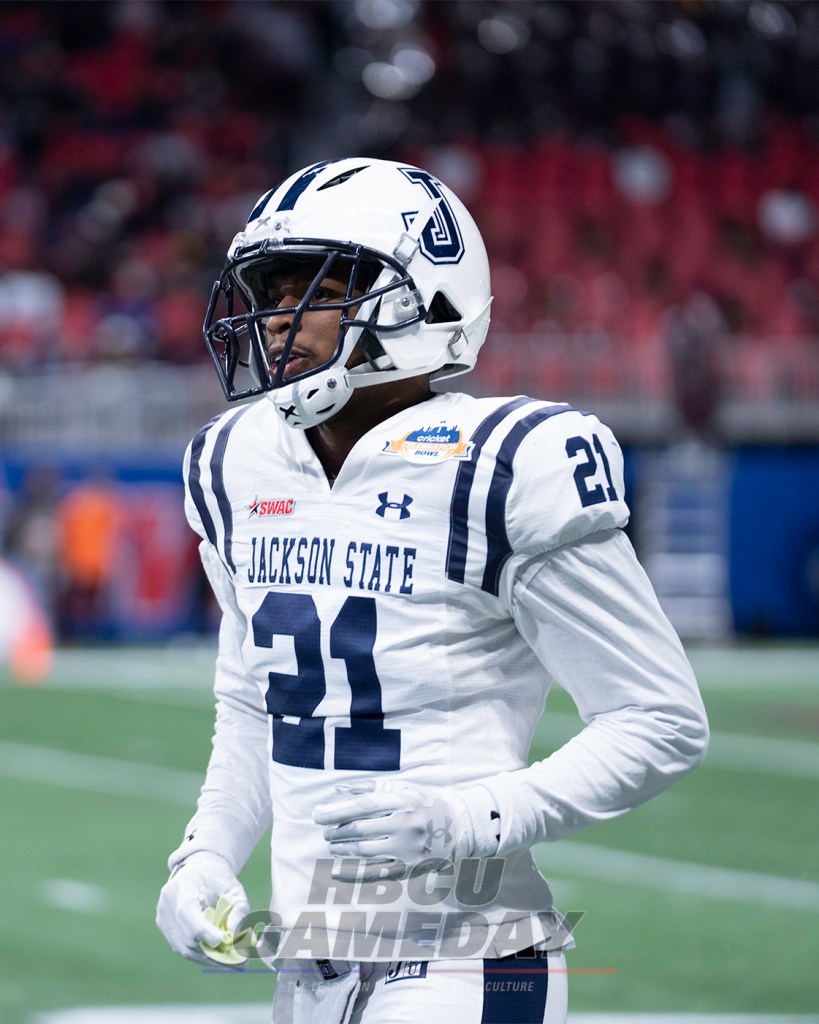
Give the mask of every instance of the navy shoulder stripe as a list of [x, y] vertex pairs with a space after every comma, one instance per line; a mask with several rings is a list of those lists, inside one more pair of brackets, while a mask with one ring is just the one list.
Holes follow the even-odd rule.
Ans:
[[523, 440], [532, 429], [551, 417], [576, 410], [569, 404], [540, 409], [519, 420], [509, 432], [499, 449], [487, 499], [486, 514], [487, 558], [481, 589], [495, 595], [499, 593], [500, 574], [504, 564], [512, 553], [506, 528], [506, 503], [514, 477], [513, 460]]
[[450, 525], [446, 563], [446, 576], [457, 583], [464, 583], [469, 538], [468, 516], [469, 502], [477, 465], [483, 446], [492, 432], [504, 418], [522, 406], [535, 401], [527, 397], [518, 397], [502, 405], [481, 422], [471, 437], [474, 447], [470, 459], [460, 463], [456, 476], [452, 495], [450, 511]]
[[208, 433], [215, 423], [221, 418], [221, 414], [215, 417], [199, 430], [193, 439], [191, 446], [191, 455], [188, 476], [188, 485], [191, 497], [197, 509], [208, 539], [212, 545], [216, 546], [216, 537], [215, 526], [206, 503], [204, 492], [201, 483], [201, 458]]
[[[232, 556], [233, 521], [231, 507], [224, 482], [224, 458], [229, 436], [238, 421], [252, 406], [248, 405], [240, 409], [222, 425], [217, 434], [209, 465], [211, 472], [211, 490], [215, 498], [224, 529], [223, 561], [232, 573], [236, 571]], [[192, 497], [202, 520], [208, 540], [218, 549], [216, 526], [209, 510], [201, 482], [201, 460], [207, 436], [213, 426], [221, 417], [217, 417], [195, 435], [192, 446], [189, 485]]]

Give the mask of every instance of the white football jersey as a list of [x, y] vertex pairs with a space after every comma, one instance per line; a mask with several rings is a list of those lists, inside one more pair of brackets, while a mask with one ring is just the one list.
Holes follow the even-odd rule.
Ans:
[[[203, 846], [215, 842], [208, 814], [241, 818], [251, 846], [266, 823], [262, 805], [272, 805], [272, 912], [282, 931], [280, 955], [379, 960], [460, 955], [502, 956], [535, 942], [565, 945], [566, 931], [550, 915], [551, 895], [528, 850], [532, 842], [555, 839], [644, 801], [694, 764], [701, 746], [701, 706], [688, 665], [620, 528], [627, 522], [621, 450], [609, 429], [591, 414], [527, 397], [479, 399], [447, 392], [385, 420], [357, 441], [332, 488], [304, 433], [284, 426], [266, 399], [218, 416], [195, 437], [186, 456], [187, 518], [203, 539], [203, 557], [225, 611], [217, 670], [218, 723], [211, 769], [191, 829]], [[501, 816], [498, 854], [396, 882], [363, 883], [352, 866], [333, 861], [312, 809], [337, 797], [336, 786], [397, 775], [424, 788], [468, 787]], [[527, 770], [530, 741], [554, 679], [569, 689], [589, 727], [563, 750]], [[237, 871], [250, 850], [233, 857]]]

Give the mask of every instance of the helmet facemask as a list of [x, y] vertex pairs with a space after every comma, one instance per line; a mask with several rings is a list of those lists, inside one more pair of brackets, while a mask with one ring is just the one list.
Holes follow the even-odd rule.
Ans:
[[[358, 246], [343, 246], [318, 240], [297, 240], [270, 253], [263, 244], [237, 256], [214, 286], [204, 326], [205, 339], [228, 400], [239, 400], [267, 393], [272, 400], [288, 403], [294, 390], [305, 398], [313, 385], [333, 391], [330, 404], [342, 407], [338, 399], [367, 382], [366, 373], [383, 369], [389, 363], [376, 333], [402, 331], [424, 319], [426, 313], [410, 276], [396, 259]], [[287, 377], [287, 365], [305, 315], [338, 310], [339, 318], [335, 349], [324, 363]], [[272, 306], [268, 283], [275, 274], [302, 263], [308, 268], [309, 285], [296, 305]], [[291, 320], [284, 340], [276, 343], [276, 362], [271, 365], [267, 326], [272, 317]], [[328, 301], [319, 295], [323, 283], [328, 277], [346, 282], [346, 293], [341, 301]], [[348, 374], [356, 379], [347, 383], [347, 364], [356, 346], [364, 360]], [[389, 322], [380, 322], [380, 314], [390, 307]]]

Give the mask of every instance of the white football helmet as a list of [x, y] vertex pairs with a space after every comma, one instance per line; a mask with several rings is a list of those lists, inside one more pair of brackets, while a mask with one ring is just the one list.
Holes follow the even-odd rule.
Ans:
[[[293, 175], [258, 199], [244, 230], [234, 237], [224, 270], [214, 286], [204, 326], [204, 336], [228, 401], [266, 393], [287, 424], [304, 429], [325, 421], [340, 410], [357, 387], [424, 374], [439, 379], [470, 371], [487, 333], [491, 300], [488, 259], [483, 241], [472, 217], [454, 193], [426, 170], [368, 157], [319, 162]], [[324, 364], [284, 379], [288, 358], [304, 316], [318, 308], [339, 310], [338, 340], [334, 354]], [[307, 260], [312, 283], [296, 306], [271, 308], [265, 276], [298, 260]], [[276, 316], [291, 318], [291, 325], [274, 361], [267, 355], [266, 322]], [[315, 293], [328, 274], [349, 283], [344, 301], [314, 303]], [[346, 366], [356, 345], [365, 359], [350, 369]]]

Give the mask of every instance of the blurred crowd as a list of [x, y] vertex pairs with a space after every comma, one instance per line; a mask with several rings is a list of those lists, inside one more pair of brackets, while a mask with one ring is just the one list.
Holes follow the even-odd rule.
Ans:
[[[199, 564], [196, 539], [182, 516], [181, 482], [124, 481], [102, 465], [79, 477], [60, 467], [45, 464], [30, 466], [12, 488], [0, 488], [0, 606], [9, 610], [30, 604], [57, 640], [68, 643], [168, 637], [206, 631], [213, 626], [213, 608]], [[17, 580], [16, 589], [27, 594], [27, 601], [8, 596], [3, 584], [13, 575]], [[3, 642], [0, 634], [0, 665], [3, 660]]]
[[528, 334], [546, 352], [610, 351], [609, 373], [624, 352], [650, 361], [659, 333], [683, 329], [750, 339], [748, 373], [753, 374], [753, 338], [804, 353], [792, 388], [816, 389], [814, 337], [819, 333], [819, 4], [770, 0], [427, 2], [423, 0], [206, 0], [44, 3], [28, 0], [0, 5], [0, 367], [13, 372], [67, 361], [140, 359], [185, 363], [205, 359], [200, 333], [204, 302], [229, 240], [261, 191], [311, 159], [358, 152], [412, 161], [432, 168], [473, 207], [494, 261], [495, 330]]
[[[59, 3], [5, 0], [0, 15], [0, 380], [75, 364], [189, 364], [207, 360], [200, 335], [205, 303], [229, 242], [259, 195], [293, 170], [326, 156], [364, 154], [413, 162], [432, 169], [468, 202], [484, 234], [493, 264], [493, 342], [483, 353], [477, 379], [495, 390], [519, 387], [521, 371], [554, 398], [581, 392], [592, 380], [594, 395], [651, 396], [671, 397], [690, 427], [707, 432], [727, 382], [751, 398], [816, 398], [819, 385], [819, 5], [809, 0], [254, 0], [130, 0]], [[143, 630], [206, 628], [209, 613], [174, 489], [125, 488], [105, 476], [72, 482], [36, 467], [0, 501], [0, 556], [21, 571], [60, 639], [71, 641]]]

